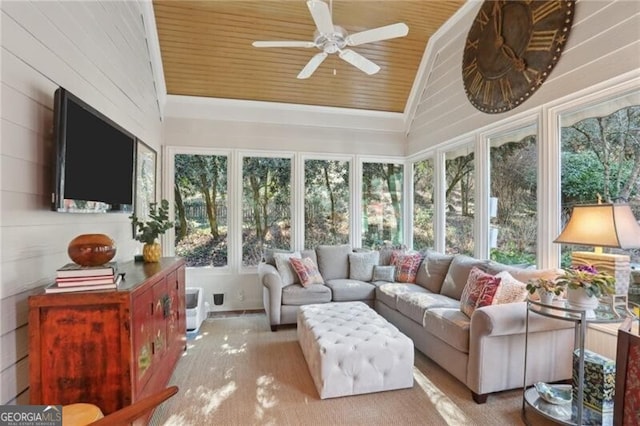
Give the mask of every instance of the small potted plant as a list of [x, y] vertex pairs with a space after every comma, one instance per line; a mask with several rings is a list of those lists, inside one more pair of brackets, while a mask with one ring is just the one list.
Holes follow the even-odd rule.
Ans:
[[598, 298], [605, 295], [615, 294], [615, 278], [607, 273], [599, 272], [595, 267], [588, 265], [579, 265], [566, 270], [564, 274], [557, 279], [568, 288], [567, 295], [567, 300], [572, 307], [580, 309], [595, 309], [599, 304]]
[[141, 221], [134, 213], [130, 217], [136, 233], [134, 239], [143, 243], [143, 257], [146, 262], [158, 262], [161, 256], [161, 247], [157, 240], [158, 236], [163, 234], [173, 226], [173, 222], [169, 221], [169, 216], [168, 214], [169, 206], [168, 200], [162, 199], [159, 206], [157, 202], [153, 202], [149, 204], [149, 219], [145, 221]]
[[537, 292], [540, 298], [540, 301], [544, 304], [550, 305], [554, 297], [560, 295], [565, 289], [565, 284], [561, 282], [556, 278], [539, 278], [530, 281], [527, 283], [526, 288], [530, 294]]

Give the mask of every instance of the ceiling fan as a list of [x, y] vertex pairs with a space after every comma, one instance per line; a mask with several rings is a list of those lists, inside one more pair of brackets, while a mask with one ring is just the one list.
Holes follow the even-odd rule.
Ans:
[[298, 79], [305, 79], [310, 77], [326, 58], [330, 54], [338, 53], [339, 57], [369, 75], [377, 73], [380, 69], [378, 65], [356, 52], [345, 47], [357, 46], [362, 44], [407, 36], [409, 27], [403, 23], [398, 23], [363, 31], [349, 35], [345, 29], [333, 24], [330, 7], [325, 2], [318, 0], [308, 0], [307, 5], [317, 28], [315, 32], [313, 41], [256, 41], [251, 44], [255, 47], [262, 48], [291, 47], [296, 48], [317, 48], [323, 51], [313, 56], [297, 76]]

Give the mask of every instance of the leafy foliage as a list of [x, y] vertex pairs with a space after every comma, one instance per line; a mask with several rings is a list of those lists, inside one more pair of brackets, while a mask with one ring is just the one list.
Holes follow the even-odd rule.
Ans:
[[551, 292], [556, 295], [560, 295], [565, 289], [566, 285], [556, 279], [540, 278], [529, 281], [526, 285], [526, 288], [531, 295], [538, 290], [541, 290], [545, 292]]
[[605, 295], [615, 294], [615, 278], [607, 273], [600, 272], [592, 266], [582, 265], [567, 269], [564, 274], [557, 279], [558, 284], [563, 285], [572, 289], [583, 288], [588, 295], [598, 297]]
[[149, 204], [149, 219], [145, 221], [141, 221], [134, 213], [129, 217], [136, 231], [135, 239], [146, 244], [150, 244], [154, 243], [158, 236], [163, 234], [173, 226], [173, 222], [169, 221], [168, 208], [169, 210], [169, 204], [167, 200], [162, 199], [159, 207], [155, 202]]

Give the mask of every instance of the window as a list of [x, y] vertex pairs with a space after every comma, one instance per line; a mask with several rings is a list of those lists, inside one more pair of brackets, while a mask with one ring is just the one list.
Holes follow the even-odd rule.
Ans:
[[474, 229], [473, 225], [474, 205], [474, 153], [471, 144], [446, 152], [445, 159], [446, 187], [445, 193], [446, 204], [445, 238], [446, 242], [445, 251], [450, 254], [461, 254], [474, 255]]
[[[625, 202], [630, 204], [636, 218], [640, 216], [640, 93], [636, 91], [589, 107], [561, 115], [561, 222], [564, 227], [573, 206], [577, 204], [594, 204], [600, 199], [607, 203]], [[594, 248], [562, 245], [562, 267], [570, 265], [570, 252], [577, 250], [590, 251]], [[612, 253], [623, 253], [631, 256], [631, 262], [640, 263], [640, 251], [636, 249], [625, 250], [607, 249]]]
[[403, 165], [391, 163], [363, 163], [362, 168], [362, 247], [378, 247], [385, 243], [390, 243], [395, 245], [403, 243]]
[[349, 242], [350, 197], [349, 176], [349, 162], [345, 161], [319, 160], [305, 160], [305, 195], [304, 200], [305, 218], [305, 248], [312, 248], [322, 244], [344, 244]]
[[227, 244], [228, 230], [227, 170], [228, 156], [211, 155], [177, 154], [174, 158], [175, 174], [174, 178], [175, 188], [175, 253], [185, 259], [188, 266], [226, 266], [228, 262]]
[[243, 180], [242, 219], [242, 266], [255, 266], [260, 262], [265, 249], [269, 248], [286, 249], [291, 249], [291, 162], [290, 158], [244, 157], [242, 166]]
[[413, 168], [413, 178], [414, 182], [413, 203], [414, 210], [413, 219], [413, 248], [417, 250], [434, 247], [434, 163], [433, 159], [427, 159], [414, 163]]
[[533, 125], [518, 130], [495, 136], [489, 138], [490, 156], [490, 230], [489, 235], [491, 259], [505, 264], [536, 264], [537, 230], [537, 126]]

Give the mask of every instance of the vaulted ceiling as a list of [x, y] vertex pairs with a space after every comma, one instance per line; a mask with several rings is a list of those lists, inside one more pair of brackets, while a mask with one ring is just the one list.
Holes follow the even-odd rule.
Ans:
[[214, 0], [202, 1], [154, 0], [153, 4], [167, 89], [167, 94], [351, 108], [380, 111], [403, 112], [430, 36], [464, 4], [465, 0], [447, 1], [412, 0], [360, 1], [328, 0], [334, 24], [342, 26], [350, 34], [399, 22], [407, 23], [410, 31], [406, 37], [365, 44], [350, 48], [382, 67], [378, 74], [368, 75], [334, 55], [330, 55], [310, 78], [302, 80], [295, 78], [300, 71], [319, 50], [315, 48], [254, 48], [251, 42], [259, 40], [289, 40], [312, 41], [316, 29], [305, 0], [223, 1]]

